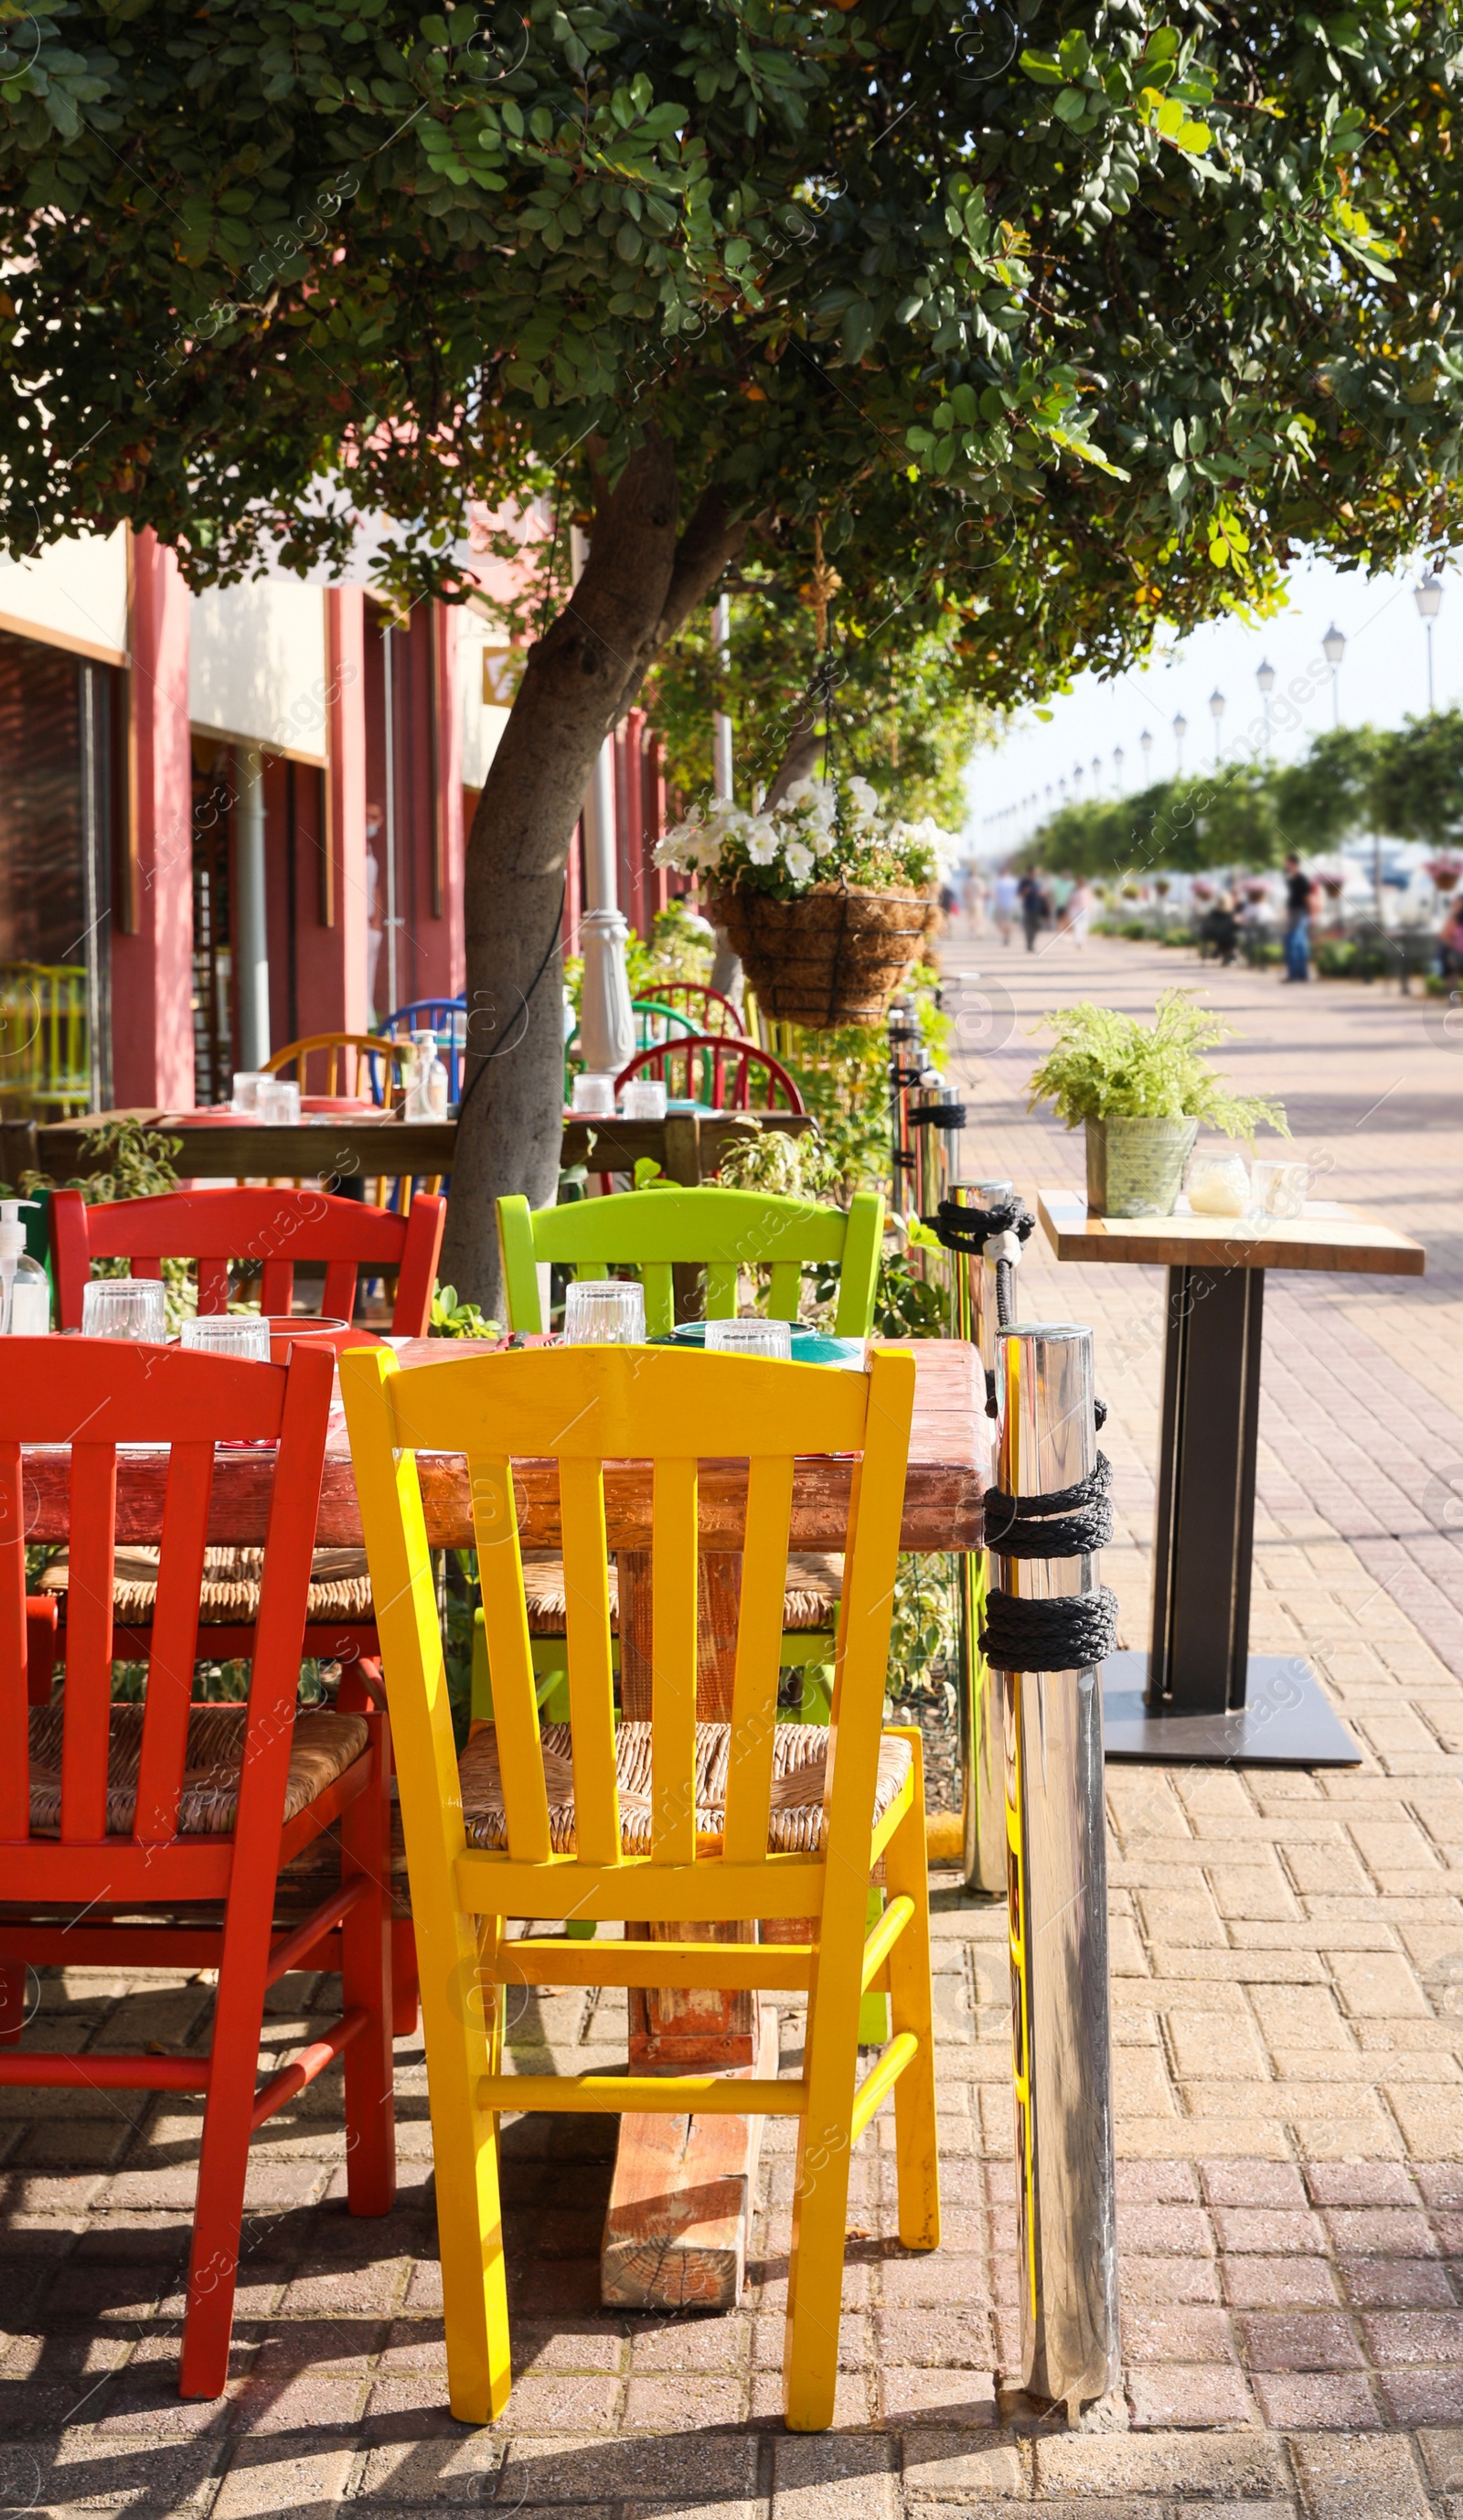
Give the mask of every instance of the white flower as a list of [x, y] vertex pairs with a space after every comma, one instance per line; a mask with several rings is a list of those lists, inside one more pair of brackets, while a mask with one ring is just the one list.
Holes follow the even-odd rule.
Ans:
[[849, 795], [859, 814], [866, 819], [877, 816], [879, 802], [876, 791], [866, 779], [857, 775], [850, 778], [847, 784]]
[[808, 842], [816, 858], [821, 859], [831, 851], [835, 842], [835, 833], [829, 826], [814, 825], [808, 833]]
[[776, 853], [778, 844], [777, 834], [772, 823], [764, 818], [749, 818], [746, 831], [742, 835], [752, 864], [761, 867], [770, 865]]
[[814, 851], [800, 841], [790, 840], [785, 843], [783, 851], [784, 863], [793, 881], [798, 884], [806, 883], [814, 873], [816, 861]]

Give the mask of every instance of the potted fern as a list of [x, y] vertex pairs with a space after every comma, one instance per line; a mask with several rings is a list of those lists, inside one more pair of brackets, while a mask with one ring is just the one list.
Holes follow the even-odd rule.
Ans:
[[1234, 1095], [1206, 1055], [1233, 1029], [1194, 1003], [1194, 993], [1172, 987], [1158, 998], [1152, 1024], [1085, 1000], [1045, 1019], [1056, 1045], [1029, 1078], [1029, 1107], [1048, 1102], [1068, 1127], [1086, 1128], [1088, 1213], [1119, 1217], [1173, 1214], [1200, 1123], [1252, 1143], [1261, 1125], [1290, 1136], [1283, 1109], [1273, 1102]]

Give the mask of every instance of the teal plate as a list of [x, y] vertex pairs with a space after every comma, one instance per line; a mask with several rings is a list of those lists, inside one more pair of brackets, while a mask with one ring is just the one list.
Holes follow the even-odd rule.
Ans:
[[[791, 1361], [864, 1371], [864, 1341], [858, 1339], [836, 1337], [793, 1325]], [[664, 1334], [650, 1343], [673, 1343], [693, 1347], [704, 1347], [705, 1323], [681, 1324], [669, 1336]]]

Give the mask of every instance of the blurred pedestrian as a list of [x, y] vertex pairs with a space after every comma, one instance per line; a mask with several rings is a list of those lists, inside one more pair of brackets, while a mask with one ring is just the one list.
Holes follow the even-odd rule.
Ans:
[[1285, 978], [1287, 982], [1308, 982], [1309, 977], [1308, 964], [1310, 922], [1315, 892], [1313, 881], [1302, 869], [1299, 857], [1293, 852], [1287, 854], [1284, 863], [1286, 885]]
[[1087, 937], [1091, 906], [1091, 893], [1085, 878], [1078, 877], [1066, 905], [1066, 923], [1067, 931], [1077, 951], [1083, 951]]
[[1006, 871], [1001, 871], [996, 878], [993, 903], [995, 923], [1002, 945], [1008, 947], [1011, 942], [1013, 925], [1020, 907], [1020, 887], [1016, 878]]

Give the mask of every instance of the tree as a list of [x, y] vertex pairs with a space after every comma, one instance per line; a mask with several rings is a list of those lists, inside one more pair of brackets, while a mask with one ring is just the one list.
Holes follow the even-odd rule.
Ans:
[[864, 599], [898, 578], [901, 647], [957, 612], [965, 690], [1004, 705], [1142, 653], [1160, 614], [1182, 628], [1226, 606], [1264, 607], [1299, 539], [1360, 565], [1445, 541], [1455, 517], [1461, 366], [1452, 282], [1463, 219], [1449, 138], [1463, 77], [1448, 15], [1368, 0], [1335, 22], [1247, 4], [1171, 26], [1158, 0], [1024, 0], [1021, 25], [959, 0], [863, 0], [836, 12], [768, 0], [564, 0], [420, 18], [388, 1], [34, 0], [0, 56], [0, 223], [11, 396], [0, 423], [11, 549], [125, 518], [171, 540], [196, 584], [341, 552], [360, 511], [401, 519], [386, 563], [403, 591], [454, 585], [465, 504], [551, 496], [557, 524], [590, 523], [590, 564], [533, 648], [468, 846], [469, 1087], [455, 1168], [448, 1272], [483, 1303], [495, 1295], [491, 1196], [508, 1187], [551, 1196], [559, 1148], [556, 923], [566, 848], [597, 746], [726, 570], [748, 561], [806, 581], [816, 533], [846, 583], [838, 635], [878, 618]]

